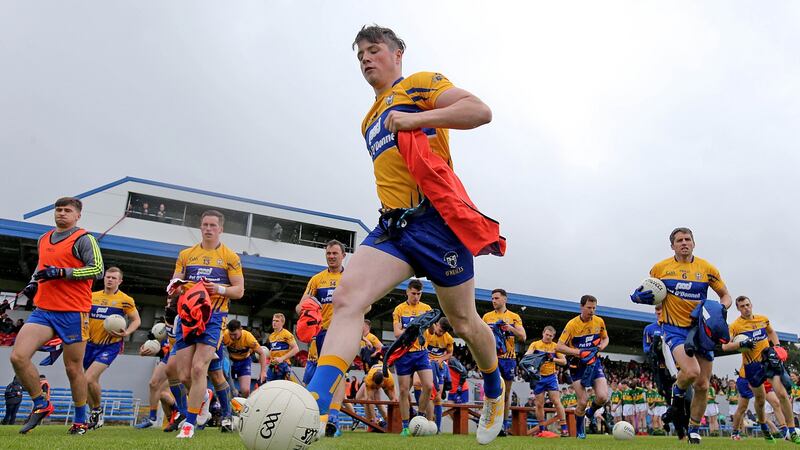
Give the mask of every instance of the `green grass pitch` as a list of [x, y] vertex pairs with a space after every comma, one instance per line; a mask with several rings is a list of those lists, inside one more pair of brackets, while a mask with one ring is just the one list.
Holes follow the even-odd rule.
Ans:
[[[0, 426], [0, 449], [72, 450], [99, 449], [105, 450], [174, 449], [235, 449], [244, 448], [237, 434], [222, 434], [215, 428], [199, 431], [192, 440], [178, 441], [173, 433], [165, 433], [159, 430], [138, 430], [125, 426], [107, 426], [80, 436], [67, 435], [67, 427], [62, 425], [47, 425], [39, 427], [28, 435], [18, 435], [19, 426]], [[387, 435], [359, 432], [350, 432], [337, 439], [324, 439], [310, 447], [317, 450], [333, 449], [390, 450], [394, 449], [419, 450], [461, 450], [475, 448], [490, 449], [622, 449], [664, 449], [687, 448], [688, 444], [673, 437], [637, 437], [631, 441], [616, 441], [608, 436], [590, 436], [584, 442], [573, 439], [542, 439], [518, 437], [498, 438], [488, 446], [479, 446], [473, 436], [442, 435], [416, 438], [402, 438], [397, 435]], [[779, 442], [769, 446], [759, 438], [748, 438], [738, 442], [732, 441], [728, 438], [705, 438], [698, 449], [713, 449], [800, 448], [788, 442]]]

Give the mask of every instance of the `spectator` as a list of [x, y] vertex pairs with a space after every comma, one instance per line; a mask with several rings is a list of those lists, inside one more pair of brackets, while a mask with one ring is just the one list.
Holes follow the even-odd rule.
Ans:
[[141, 214], [145, 216], [150, 215], [149, 207], [149, 203], [147, 202], [143, 202], [142, 207]]
[[166, 211], [165, 204], [161, 203], [157, 212], [156, 211], [156, 215], [159, 221], [164, 221], [166, 218]]
[[273, 227], [271, 234], [271, 239], [280, 243], [282, 235], [283, 231], [283, 228], [277, 221]]
[[1, 315], [5, 314], [7, 310], [11, 309], [8, 299], [4, 299], [2, 303], [0, 303], [0, 315]]
[[5, 316], [0, 327], [0, 333], [4, 333], [9, 334], [14, 332], [14, 323], [12, 319], [6, 316]]
[[24, 324], [24, 320], [20, 318], [21, 319], [18, 319], [14, 327], [14, 328], [13, 332], [18, 334]]
[[5, 415], [2, 421], [2, 425], [14, 425], [15, 423], [17, 412], [22, 401], [23, 393], [23, 387], [15, 375], [10, 384], [7, 385], [4, 393], [5, 403]]

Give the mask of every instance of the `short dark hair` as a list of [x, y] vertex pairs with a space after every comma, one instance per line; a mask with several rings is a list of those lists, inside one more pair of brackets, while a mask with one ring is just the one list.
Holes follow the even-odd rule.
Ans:
[[354, 50], [360, 41], [365, 40], [371, 43], [385, 43], [390, 49], [394, 50], [399, 49], [404, 52], [406, 47], [404, 41], [398, 37], [391, 29], [378, 26], [377, 23], [369, 26], [365, 25], [362, 28], [357, 34], [352, 44]]
[[739, 296], [735, 299], [735, 303], [738, 307], [739, 302], [741, 301], [748, 300], [748, 301], [750, 300], [749, 297], [742, 295], [740, 296]]
[[504, 297], [508, 298], [506, 297], [508, 296], [506, 290], [505, 290], [501, 288], [495, 288], [497, 289], [493, 289], [491, 293], [492, 294], [498, 293]]
[[673, 243], [674, 245], [674, 238], [677, 233], [684, 233], [689, 234], [693, 241], [693, 234], [691, 230], [689, 228], [685, 227], [679, 227], [677, 228], [676, 228], [671, 232], [669, 236], [671, 246]]
[[418, 279], [411, 279], [408, 284], [408, 289], [414, 289], [422, 291], [423, 290], [423, 286], [422, 282]]
[[580, 305], [584, 307], [586, 303], [590, 302], [597, 303], [597, 300], [594, 296], [586, 294], [588, 295], [583, 295], [580, 300]]
[[379, 386], [383, 383], [384, 379], [383, 375], [381, 371], [377, 371], [373, 376], [373, 383]]
[[364, 324], [370, 326], [371, 326], [371, 322], [370, 319], [366, 319], [365, 317], [364, 322]]
[[227, 327], [228, 331], [232, 332], [238, 330], [242, 328], [240, 321], [234, 319], [230, 321], [229, 321], [226, 327]]
[[453, 331], [453, 329], [447, 317], [443, 316], [439, 319], [438, 323], [444, 332], [448, 332], [449, 333]]
[[346, 250], [345, 245], [341, 242], [335, 239], [332, 239], [327, 242], [325, 246], [326, 249], [333, 246], [339, 246], [343, 254], [345, 254]]
[[224, 225], [225, 219], [224, 215], [220, 212], [216, 210], [205, 210], [201, 215], [201, 223], [203, 218], [208, 217], [206, 216], [216, 217], [219, 219], [219, 223], [220, 225]]
[[57, 199], [54, 205], [55, 207], [74, 206], [80, 213], [82, 210], [82, 201], [75, 197], [64, 197]]

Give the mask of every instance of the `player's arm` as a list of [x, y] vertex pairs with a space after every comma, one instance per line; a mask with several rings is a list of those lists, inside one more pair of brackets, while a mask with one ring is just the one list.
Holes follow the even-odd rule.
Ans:
[[[725, 352], [732, 351], [737, 351], [740, 347], [740, 343], [734, 342], [732, 338], [731, 341], [730, 341], [721, 345], [721, 347]], [[738, 329], [734, 327], [735, 323], [729, 326], [729, 333], [731, 337], [735, 337], [738, 333]]]
[[97, 279], [102, 279], [104, 271], [103, 261], [99, 246], [93, 236], [87, 233], [76, 240], [73, 249], [73, 254], [84, 263], [84, 266], [79, 268], [64, 268], [64, 278], [76, 280]]
[[307, 284], [306, 289], [303, 295], [298, 303], [295, 308], [296, 313], [299, 315], [301, 311], [301, 304], [307, 299], [312, 299], [318, 303], [320, 302], [316, 299], [317, 287], [317, 283], [315, 277], [312, 277]]
[[559, 341], [556, 347], [556, 351], [563, 354], [575, 356], [579, 356], [580, 352], [578, 349], [570, 347], [563, 343]]
[[720, 298], [720, 302], [725, 308], [727, 310], [731, 307], [732, 303], [732, 298], [729, 292], [727, 287], [720, 277], [719, 273], [715, 267], [713, 267], [711, 273], [708, 274], [710, 286]]
[[425, 128], [472, 129], [490, 122], [492, 118], [491, 109], [477, 97], [464, 89], [453, 87], [441, 93], [436, 99], [434, 109], [413, 113], [406, 113], [392, 110], [386, 117], [385, 128], [392, 132]]
[[772, 328], [770, 324], [768, 323], [766, 327], [766, 330], [769, 341], [773, 346], [780, 346], [780, 341], [776, 331]]
[[526, 339], [526, 332], [521, 321], [514, 320], [518, 323], [512, 323], [508, 328], [515, 337], [518, 340], [523, 343]]
[[296, 341], [297, 340], [292, 339], [292, 340], [287, 342], [290, 346], [290, 348], [288, 352], [282, 356], [278, 358], [279, 362], [284, 362], [288, 360], [299, 352], [299, 347]]
[[229, 276], [230, 286], [226, 286], [206, 281], [203, 282], [205, 288], [212, 294], [222, 295], [232, 300], [242, 299], [244, 292], [244, 277], [240, 276]]
[[123, 338], [130, 335], [138, 329], [141, 323], [141, 319], [137, 309], [135, 307], [131, 307], [126, 313], [129, 323], [128, 327], [122, 332], [111, 331], [110, 334], [114, 336]]
[[260, 381], [266, 378], [266, 375], [268, 364], [266, 353], [263, 348], [259, 345], [254, 348], [254, 352], [258, 355], [260, 366], [260, 370], [259, 381]]
[[383, 344], [380, 340], [376, 338], [372, 343], [373, 344], [375, 349], [371, 356], [376, 356], [381, 352], [383, 348]]
[[403, 331], [402, 322], [399, 313], [395, 312], [393, 315], [393, 330], [395, 337], [395, 338], [399, 338], [401, 334], [402, 336]]
[[566, 366], [567, 364], [566, 356], [562, 353], [556, 352], [556, 356], [553, 358], [553, 362], [558, 365], [561, 366]]

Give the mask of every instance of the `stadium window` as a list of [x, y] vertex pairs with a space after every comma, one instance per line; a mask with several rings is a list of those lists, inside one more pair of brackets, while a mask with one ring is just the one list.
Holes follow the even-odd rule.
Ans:
[[311, 224], [302, 223], [299, 235], [299, 244], [323, 248], [328, 241], [335, 239], [345, 244], [348, 252], [352, 252], [354, 236], [355, 232], [337, 229]]
[[185, 204], [175, 200], [148, 195], [135, 193], [129, 193], [128, 200], [125, 213], [128, 217], [140, 219], [180, 225], [184, 225], [185, 215]]
[[224, 229], [225, 233], [245, 236], [246, 234], [248, 219], [249, 214], [244, 212], [226, 209], [212, 206], [190, 203], [186, 203], [186, 217], [184, 225], [191, 228], [199, 228], [201, 221], [201, 216], [203, 212], [213, 209], [219, 211], [225, 216]]
[[291, 242], [291, 238], [294, 228], [298, 227], [298, 222], [261, 215], [253, 214], [253, 218], [251, 232], [251, 237], [281, 242]]

